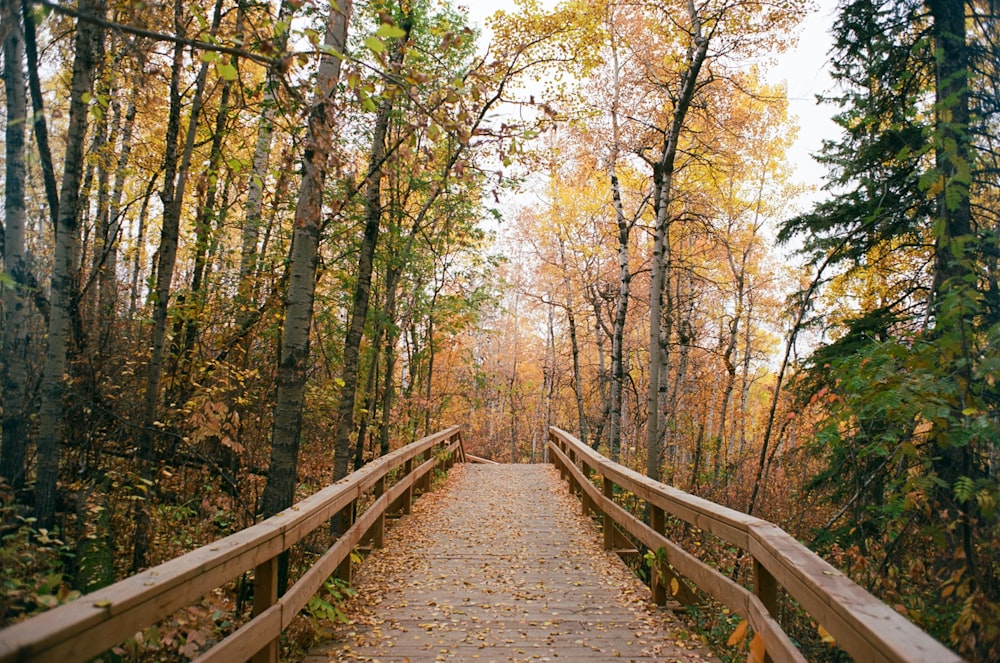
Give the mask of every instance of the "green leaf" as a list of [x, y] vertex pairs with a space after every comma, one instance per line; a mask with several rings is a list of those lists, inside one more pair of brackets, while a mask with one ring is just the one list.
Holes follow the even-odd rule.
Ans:
[[383, 38], [403, 38], [406, 34], [405, 30], [396, 26], [383, 22], [376, 32], [376, 36]]
[[230, 81], [235, 80], [237, 76], [237, 70], [232, 64], [228, 63], [217, 64], [216, 69], [219, 76], [225, 80]]
[[385, 44], [378, 38], [374, 36], [369, 36], [371, 37], [366, 38], [364, 43], [369, 49], [375, 53], [380, 54], [385, 51]]
[[201, 61], [208, 63], [216, 62], [220, 59], [220, 54], [215, 51], [204, 51], [201, 56]]

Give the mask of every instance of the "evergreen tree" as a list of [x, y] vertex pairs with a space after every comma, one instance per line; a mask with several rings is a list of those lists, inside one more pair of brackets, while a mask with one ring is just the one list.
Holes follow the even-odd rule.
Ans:
[[[972, 659], [995, 660], [1000, 654], [1000, 548], [997, 524], [1000, 391], [995, 379], [1000, 362], [1000, 316], [995, 265], [998, 226], [991, 206], [999, 186], [997, 169], [987, 168], [985, 139], [998, 118], [980, 101], [996, 84], [987, 38], [996, 32], [996, 11], [961, 0], [912, 1], [859, 0], [842, 4], [836, 27], [833, 75], [839, 86], [841, 139], [826, 143], [820, 160], [830, 166], [829, 199], [783, 225], [782, 239], [800, 235], [812, 262], [839, 268], [826, 287], [839, 306], [820, 320], [834, 340], [813, 353], [800, 384], [802, 396], [817, 405], [823, 414], [817, 444], [827, 463], [811, 487], [824, 488], [841, 508], [824, 535], [882, 556], [878, 586], [889, 593], [906, 594], [893, 577], [922, 556], [931, 558], [926, 596], [913, 598], [911, 614]], [[945, 610], [920, 612], [939, 596], [947, 599]]]

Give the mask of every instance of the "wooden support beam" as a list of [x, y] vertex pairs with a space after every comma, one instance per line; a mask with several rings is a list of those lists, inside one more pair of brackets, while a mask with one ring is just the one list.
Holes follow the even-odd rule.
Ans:
[[[407, 487], [402, 497], [402, 510], [403, 514], [408, 515], [411, 513], [413, 496], [413, 489], [411, 485], [410, 487]], [[407, 459], [404, 465], [404, 476], [410, 475], [413, 470], [413, 459]]]
[[[257, 616], [263, 613], [277, 601], [278, 597], [277, 589], [278, 579], [279, 557], [272, 557], [255, 568], [254, 581], [253, 616]], [[271, 640], [251, 658], [252, 663], [277, 663], [279, 651], [278, 640]]]
[[[651, 570], [650, 577], [650, 586], [653, 601], [658, 605], [665, 605], [668, 595], [668, 588], [671, 579], [675, 579], [669, 570], [663, 568], [666, 564], [656, 563]], [[663, 509], [655, 505], [650, 505], [650, 526], [657, 534], [664, 534], [665, 528], [665, 518]]]
[[[778, 614], [778, 584], [774, 576], [755, 558], [753, 562], [753, 582], [754, 592], [761, 601], [767, 610], [769, 614], [777, 620]], [[772, 657], [765, 651], [765, 663], [772, 663]]]
[[[371, 540], [373, 548], [382, 548], [384, 545], [385, 521], [385, 513], [380, 513], [371, 529]], [[383, 476], [377, 480], [373, 489], [374, 497], [376, 500], [384, 494], [385, 490], [385, 477]]]
[[[610, 518], [607, 513], [602, 512], [604, 527], [603, 525], [604, 545], [605, 550], [610, 550], [614, 549], [614, 538], [613, 534], [614, 528]], [[604, 476], [602, 486], [603, 495], [609, 500], [613, 500], [614, 484], [610, 477]]]
[[[356, 509], [357, 503], [354, 499], [337, 514], [336, 519], [340, 535], [344, 533], [354, 524], [356, 517]], [[351, 556], [349, 553], [340, 564], [337, 569], [334, 575], [344, 582], [350, 584], [353, 578], [353, 572]]]

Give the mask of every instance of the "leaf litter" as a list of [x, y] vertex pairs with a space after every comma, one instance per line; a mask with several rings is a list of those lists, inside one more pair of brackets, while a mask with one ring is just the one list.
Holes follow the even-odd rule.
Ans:
[[357, 595], [342, 606], [348, 622], [332, 625], [333, 639], [313, 649], [307, 663], [348, 660], [375, 661], [598, 661], [614, 658], [635, 661], [715, 661], [702, 642], [676, 625], [671, 612], [653, 605], [647, 589], [614, 553], [604, 552], [596, 526], [581, 514], [580, 504], [568, 492], [552, 465], [463, 465], [454, 466], [442, 486], [415, 501], [412, 514], [397, 521], [385, 536], [386, 547], [371, 553], [354, 576]]

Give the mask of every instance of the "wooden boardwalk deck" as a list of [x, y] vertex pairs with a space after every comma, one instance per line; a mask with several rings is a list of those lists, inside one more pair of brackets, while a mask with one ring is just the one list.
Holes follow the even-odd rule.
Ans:
[[347, 605], [351, 623], [337, 627], [334, 640], [315, 648], [307, 659], [309, 663], [348, 660], [391, 661], [534, 661], [538, 660], [601, 661], [614, 658], [629, 661], [712, 661], [708, 651], [674, 627], [672, 614], [649, 603], [649, 593], [616, 556], [603, 550], [597, 528], [580, 514], [580, 504], [568, 493], [551, 465], [459, 465], [452, 469], [445, 486], [420, 498], [411, 515], [398, 523], [386, 536], [386, 547], [374, 552], [360, 568], [355, 584], [360, 594]]

